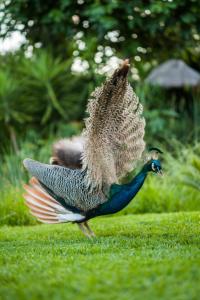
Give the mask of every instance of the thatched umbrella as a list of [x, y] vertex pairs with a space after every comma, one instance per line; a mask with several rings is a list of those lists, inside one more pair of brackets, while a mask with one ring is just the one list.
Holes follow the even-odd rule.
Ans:
[[184, 61], [177, 59], [170, 59], [160, 65], [152, 70], [148, 76], [145, 81], [153, 85], [158, 85], [167, 88], [178, 88], [186, 86], [196, 86], [200, 84], [200, 73], [188, 66]]

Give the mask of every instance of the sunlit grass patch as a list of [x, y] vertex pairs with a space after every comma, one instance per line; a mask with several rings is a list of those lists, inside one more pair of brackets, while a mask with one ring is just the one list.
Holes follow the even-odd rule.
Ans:
[[153, 214], [121, 216], [111, 218], [100, 217], [91, 221], [91, 225], [97, 235], [93, 240], [89, 240], [83, 236], [77, 226], [72, 224], [27, 226], [23, 227], [13, 227], [3, 226], [0, 231], [0, 298], [9, 300], [42, 299], [89, 299], [93, 300], [100, 299], [158, 299], [180, 299], [184, 300], [197, 299], [200, 291], [199, 285], [200, 267], [200, 252], [199, 245], [200, 241], [199, 228], [200, 217], [199, 213], [175, 213], [173, 214]]

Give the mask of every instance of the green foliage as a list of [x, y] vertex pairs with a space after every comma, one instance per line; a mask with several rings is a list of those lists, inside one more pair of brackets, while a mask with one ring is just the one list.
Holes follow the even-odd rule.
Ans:
[[21, 67], [21, 76], [24, 80], [24, 97], [28, 99], [27, 104], [28, 106], [29, 102], [35, 109], [44, 110], [41, 122], [43, 124], [47, 122], [50, 118], [53, 111], [54, 110], [65, 119], [66, 114], [63, 109], [59, 102], [60, 97], [61, 97], [58, 93], [61, 87], [65, 85], [65, 81], [66, 77], [64, 77], [65, 73], [69, 72], [66, 67], [66, 63], [62, 63], [57, 59], [53, 59], [50, 55], [45, 52], [41, 52], [37, 57], [33, 57], [31, 60], [23, 59]]
[[49, 135], [53, 130], [54, 134], [62, 124], [72, 121], [78, 121], [83, 119], [86, 103], [88, 96], [88, 84], [91, 78], [87, 75], [75, 75], [71, 74], [71, 61], [65, 61], [58, 59], [54, 59], [52, 55], [44, 51], [38, 51], [31, 59], [19, 54], [13, 57], [9, 55], [5, 57], [5, 63], [2, 58], [0, 62], [1, 67], [0, 76], [0, 125], [2, 129], [0, 136], [2, 142], [0, 146], [0, 153], [4, 148], [8, 149], [11, 143], [15, 150], [19, 150], [18, 139], [24, 138], [30, 130], [40, 131], [41, 138]]
[[196, 143], [200, 136], [199, 126], [200, 122], [199, 112], [200, 110], [200, 102], [199, 104], [200, 95], [195, 91], [190, 88], [179, 90], [179, 96], [177, 97], [174, 90], [165, 90], [159, 87], [146, 85], [143, 81], [136, 86], [136, 92], [144, 106], [144, 114], [146, 121], [145, 139], [149, 144], [162, 143], [171, 147], [171, 141], [177, 139], [184, 144], [193, 143], [196, 139]]
[[187, 186], [191, 187], [191, 188], [200, 192], [200, 146], [198, 143], [194, 148], [190, 147], [183, 150], [182, 155], [181, 154], [183, 167], [182, 166], [180, 181]]
[[200, 161], [199, 157], [196, 156], [192, 158], [191, 164], [191, 168], [189, 170], [185, 171], [185, 175], [183, 181], [186, 185], [190, 186], [195, 189], [199, 191], [200, 193]]
[[28, 210], [25, 206], [24, 201], [22, 194], [24, 193], [24, 192], [21, 185], [18, 189], [16, 186], [12, 186], [12, 188], [10, 184], [5, 184], [3, 190], [1, 187], [1, 191], [0, 212], [1, 210], [0, 219], [0, 225], [7, 224], [14, 226], [17, 225], [33, 225], [37, 223], [35, 219], [31, 216]]
[[4, 132], [5, 131], [10, 137], [10, 139], [13, 144], [14, 149], [17, 151], [18, 149], [15, 133], [15, 129], [14, 128], [17, 124], [21, 125], [23, 124], [29, 119], [26, 113], [26, 109], [23, 109], [23, 102], [22, 104], [20, 97], [19, 99], [20, 91], [20, 86], [18, 81], [13, 78], [8, 70], [1, 70], [0, 73], [0, 124]]
[[140, 216], [102, 217], [91, 221], [91, 225], [97, 235], [93, 240], [89, 240], [83, 236], [77, 226], [72, 224], [34, 226], [30, 227], [19, 227], [11, 228], [4, 225], [0, 230], [0, 298], [8, 300], [64, 299], [87, 299], [92, 300], [107, 299], [112, 300], [116, 299], [127, 300], [132, 299], [139, 300], [143, 299], [154, 300], [167, 300], [171, 299], [178, 300], [198, 299], [200, 291], [199, 282], [200, 271], [199, 230], [199, 213], [175, 213], [177, 214], [144, 215]]
[[71, 57], [76, 44], [73, 38], [78, 33], [83, 32], [82, 40], [88, 45], [83, 49], [78, 49], [80, 56], [92, 61], [99, 45], [111, 47], [116, 53], [120, 53], [120, 57], [133, 57], [138, 54], [143, 61], [155, 59], [159, 62], [169, 57], [169, 48], [174, 57], [181, 57], [187, 61], [190, 61], [199, 66], [198, 38], [200, 9], [197, 1], [193, 0], [159, 1], [144, 1], [139, 0], [133, 1], [129, 0], [125, 2], [118, 0], [104, 2], [94, 1], [69, 1], [63, 0], [53, 2], [49, 0], [44, 1], [40, 0], [27, 0], [25, 1], [3, 1], [1, 7], [1, 11], [3, 15], [1, 22], [2, 27], [1, 34], [4, 37], [15, 30], [22, 32], [26, 37], [29, 44], [38, 46], [39, 42], [43, 48], [50, 48], [57, 55], [62, 55], [62, 57]]
[[[34, 116], [34, 110], [38, 117], [40, 124], [45, 124], [55, 118], [60, 118], [64, 121], [76, 120], [79, 119], [83, 109], [81, 106], [87, 94], [87, 83], [84, 88], [84, 79], [78, 76], [73, 76], [70, 71], [71, 63], [70, 61], [62, 61], [59, 59], [55, 59], [48, 53], [43, 51], [29, 59], [23, 58], [21, 64], [19, 67], [19, 74], [20, 78], [23, 78], [24, 90], [22, 96], [27, 105], [31, 105], [32, 115], [37, 121], [37, 116]], [[82, 94], [79, 93], [79, 87], [82, 91]], [[78, 111], [76, 110], [78, 105]]]
[[17, 99], [18, 93], [18, 86], [9, 73], [1, 70], [0, 73], [0, 121], [2, 121], [6, 124], [10, 124], [11, 120], [16, 120], [21, 122], [22, 120], [20, 113], [20, 111], [15, 100], [16, 97]]

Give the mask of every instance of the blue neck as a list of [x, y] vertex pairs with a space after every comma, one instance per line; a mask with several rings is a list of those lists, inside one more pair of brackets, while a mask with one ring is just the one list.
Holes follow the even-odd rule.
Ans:
[[[98, 208], [94, 210], [91, 217], [115, 213], [119, 211], [128, 205], [130, 201], [131, 201], [141, 188], [147, 176], [148, 172], [148, 170], [146, 166], [144, 166], [142, 170], [138, 173], [130, 183], [124, 185], [118, 186], [120, 185], [113, 185], [117, 187], [117, 192], [112, 195], [107, 202], [104, 203], [98, 206]], [[111, 189], [112, 191], [112, 186]]]

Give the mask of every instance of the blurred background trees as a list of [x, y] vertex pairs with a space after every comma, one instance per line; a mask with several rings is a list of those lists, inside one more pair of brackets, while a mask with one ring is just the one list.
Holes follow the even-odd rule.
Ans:
[[200, 26], [199, 22], [200, 8], [197, 1], [193, 0], [171, 0], [145, 1], [137, 0], [133, 1], [129, 0], [125, 2], [120, 0], [105, 1], [63, 0], [55, 1], [49, 0], [45, 1], [39, 0], [21, 0], [17, 1], [2, 1], [1, 10], [3, 14], [2, 22], [4, 26], [1, 35], [6, 36], [15, 30], [19, 30], [26, 38], [27, 45], [38, 46], [38, 43], [42, 48], [49, 49], [56, 55], [60, 55], [65, 58], [72, 56], [73, 49], [77, 46], [74, 38], [79, 34], [79, 42], [81, 41], [87, 46], [80, 51], [79, 55], [87, 59], [92, 62], [99, 46], [107, 47], [111, 47], [115, 54], [121, 57], [134, 57], [137, 53], [143, 61], [151, 61], [154, 59], [159, 62], [163, 61], [169, 57], [169, 53], [173, 53], [173, 55], [198, 65], [199, 51], [198, 52]]
[[[51, 128], [55, 133], [59, 125], [73, 121], [80, 121], [83, 117], [88, 96], [94, 87], [102, 81], [109, 70], [109, 65], [116, 67], [119, 58], [130, 57], [132, 66], [130, 79], [134, 85], [145, 106], [145, 113], [147, 120], [147, 139], [150, 143], [152, 138], [162, 142], [166, 142], [173, 137], [186, 142], [192, 141], [197, 134], [198, 130], [194, 128], [193, 111], [188, 115], [185, 109], [177, 112], [173, 94], [160, 88], [152, 88], [145, 85], [144, 80], [152, 68], [167, 59], [172, 58], [182, 59], [196, 70], [200, 70], [200, 34], [200, 8], [196, 0], [128, 1], [124, 2], [119, 0], [105, 1], [63, 0], [55, 1], [5, 0], [0, 3], [0, 38], [6, 38], [14, 32], [19, 32], [23, 35], [24, 39], [19, 50], [13, 53], [3, 53], [0, 59], [1, 73], [1, 115], [0, 120], [3, 130], [1, 134], [1, 150], [11, 142], [16, 151], [17, 147], [16, 139], [26, 136], [26, 131], [32, 129], [39, 131], [41, 136], [45, 138]], [[191, 102], [196, 101], [195, 109], [199, 104], [197, 98], [198, 93], [189, 88]], [[180, 104], [184, 96], [185, 90], [180, 96]], [[198, 120], [194, 119], [197, 125]]]

